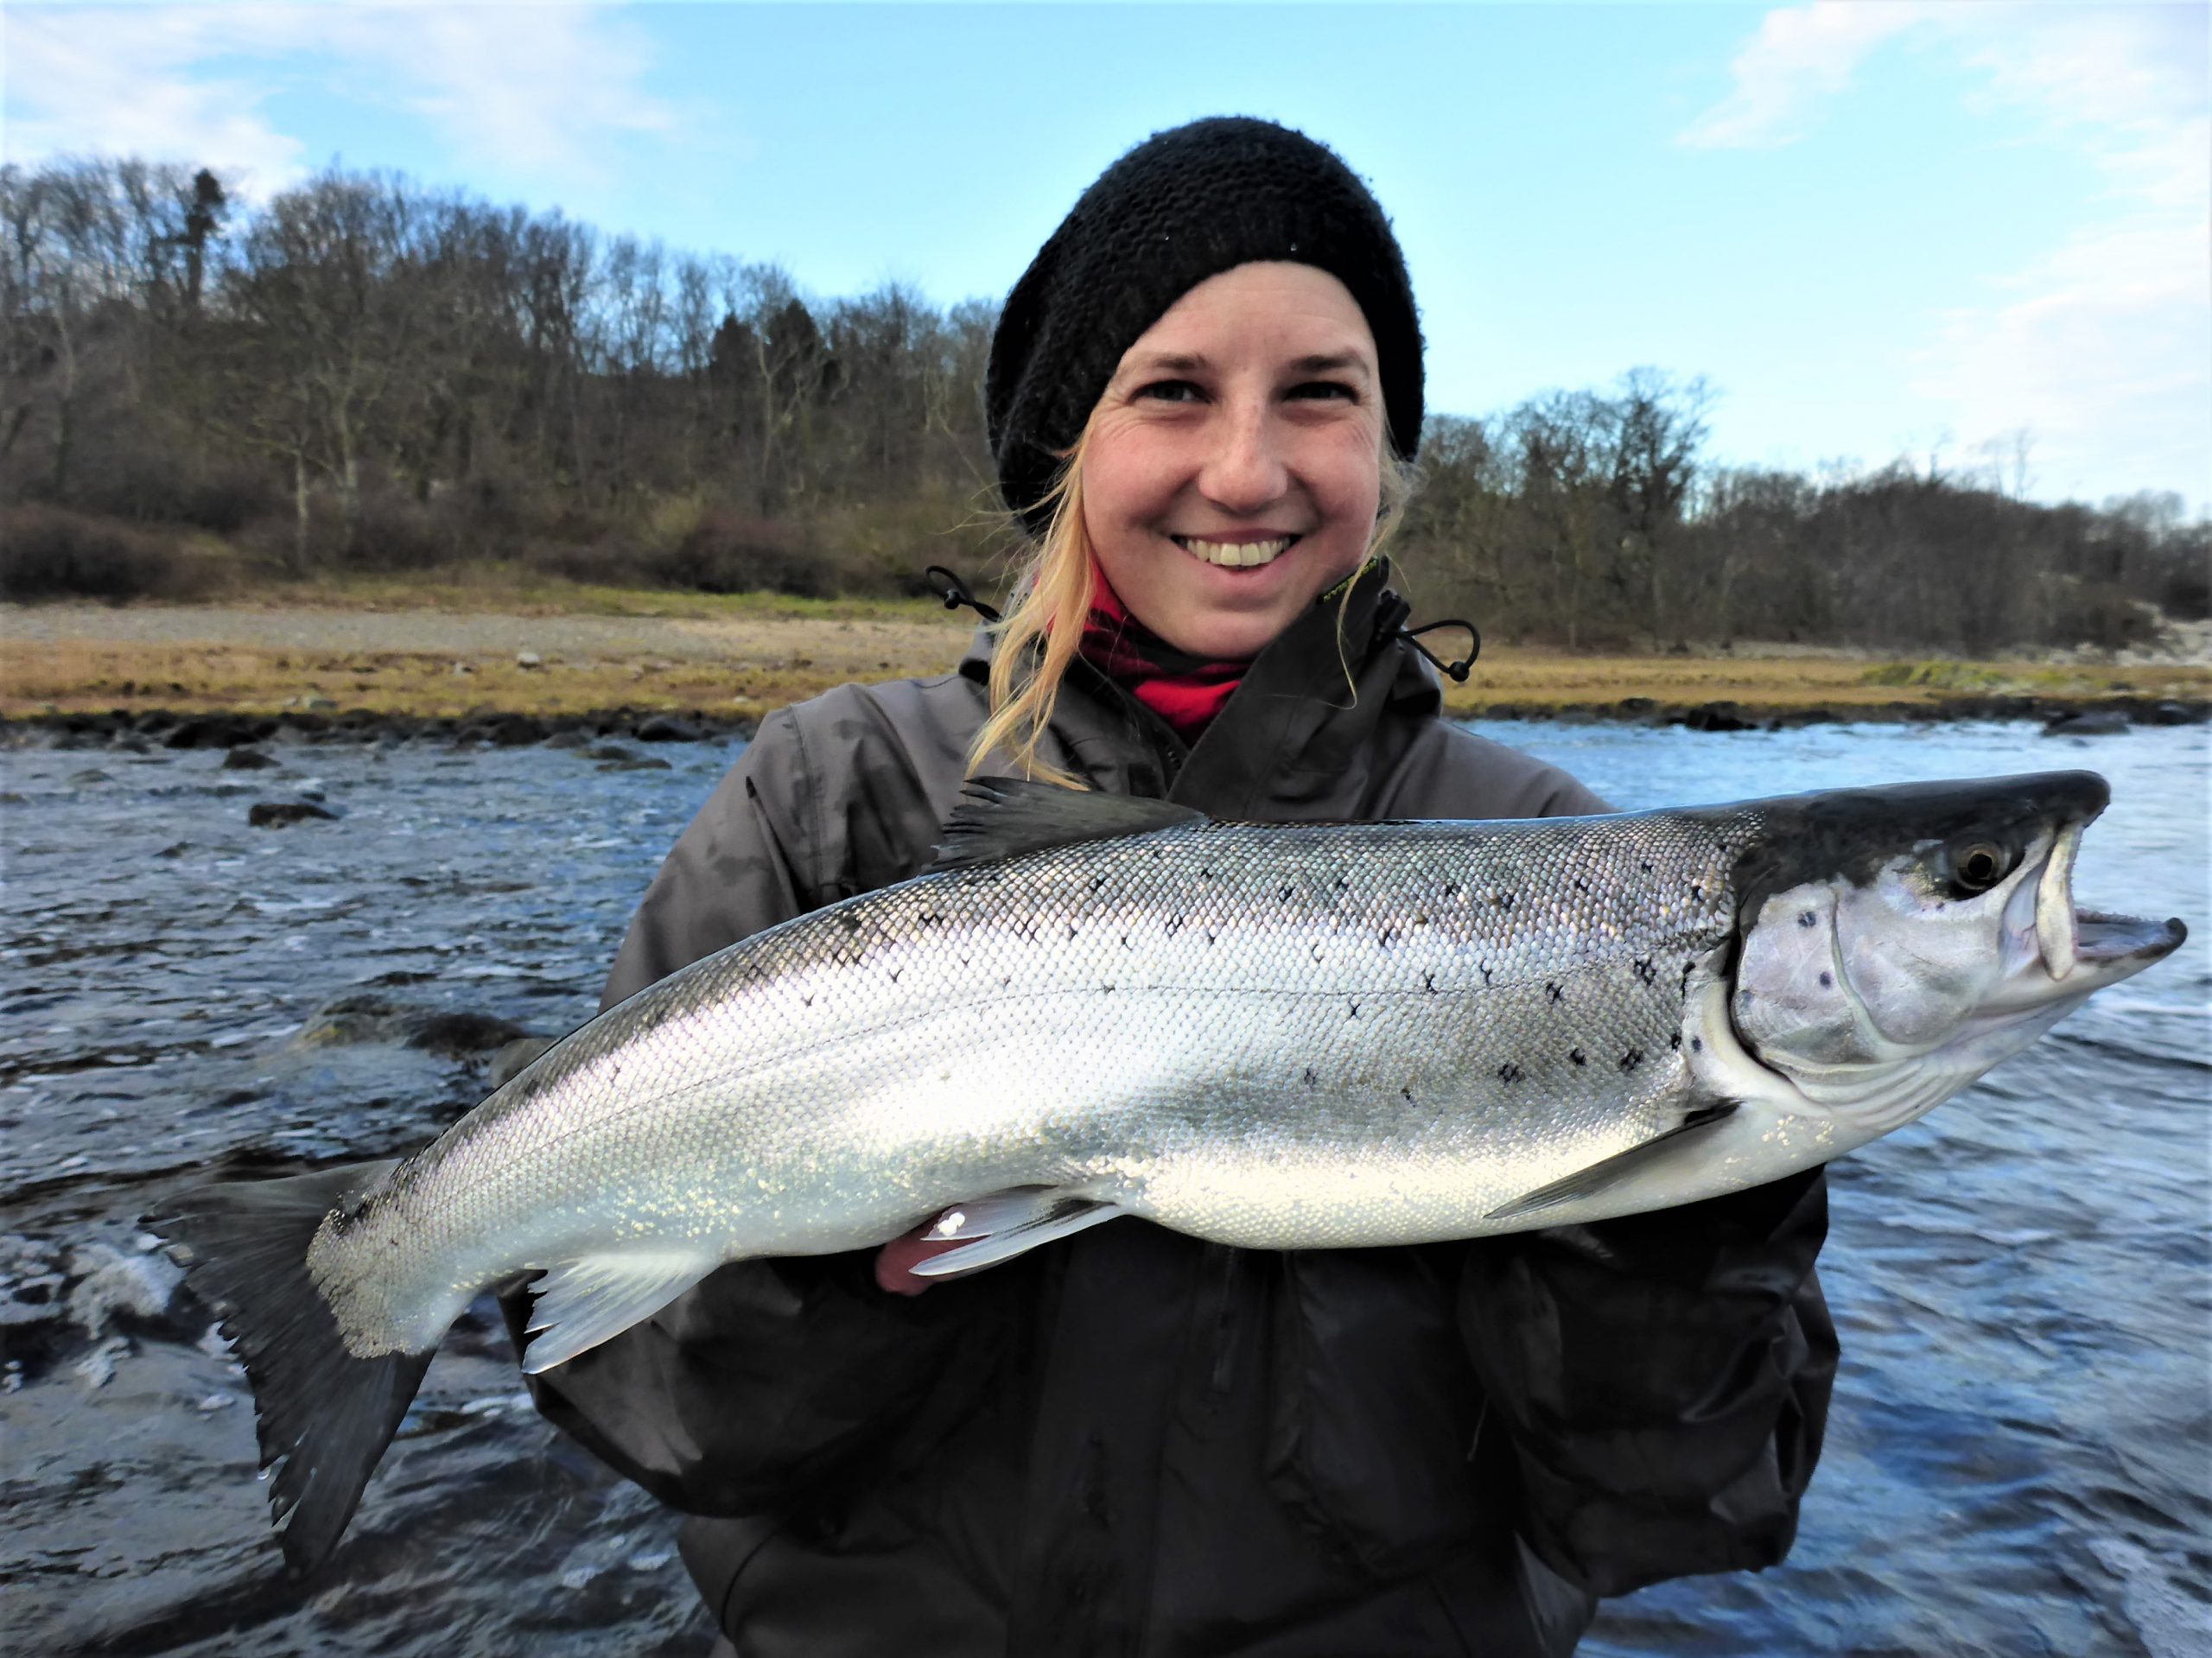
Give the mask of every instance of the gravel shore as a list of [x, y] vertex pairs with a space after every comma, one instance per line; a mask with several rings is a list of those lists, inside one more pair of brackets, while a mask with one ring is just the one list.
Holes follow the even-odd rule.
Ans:
[[548, 663], [599, 664], [658, 659], [748, 664], [809, 657], [809, 664], [841, 678], [880, 677], [887, 667], [908, 673], [952, 667], [973, 635], [973, 617], [927, 613], [925, 620], [798, 617], [726, 618], [460, 613], [439, 611], [188, 607], [108, 607], [68, 604], [0, 607], [0, 640], [28, 645], [148, 645], [351, 654], [422, 653], [468, 660], [534, 653]]

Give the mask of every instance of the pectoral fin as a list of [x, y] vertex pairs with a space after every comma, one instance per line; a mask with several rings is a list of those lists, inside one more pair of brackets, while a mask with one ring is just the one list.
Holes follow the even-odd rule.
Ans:
[[1520, 1218], [1565, 1204], [1597, 1196], [1664, 1159], [1690, 1151], [1706, 1133], [1726, 1121], [1738, 1109], [1738, 1101], [1722, 1101], [1698, 1109], [1677, 1127], [1521, 1196], [1489, 1212], [1485, 1219], [1492, 1222]]
[[533, 1333], [521, 1368], [534, 1375], [563, 1363], [639, 1323], [703, 1278], [717, 1263], [714, 1257], [693, 1252], [610, 1254], [581, 1257], [557, 1265], [535, 1285], [529, 1330]]
[[1115, 1204], [1084, 1197], [1059, 1188], [1033, 1186], [1002, 1192], [946, 1210], [924, 1236], [929, 1240], [973, 1240], [914, 1264], [908, 1269], [914, 1276], [935, 1278], [997, 1264], [1040, 1245], [1115, 1217], [1124, 1211]]

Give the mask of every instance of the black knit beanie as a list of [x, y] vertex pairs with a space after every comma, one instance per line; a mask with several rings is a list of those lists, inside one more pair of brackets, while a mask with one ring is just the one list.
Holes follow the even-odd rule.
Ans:
[[1339, 278], [1359, 304], [1375, 339], [1392, 448], [1409, 460], [1418, 446], [1423, 416], [1422, 339], [1402, 256], [1385, 216], [1370, 192], [1332, 150], [1297, 131], [1257, 118], [1215, 117], [1157, 134], [1120, 157], [1084, 194], [1008, 295], [995, 337], [984, 387], [988, 429], [1005, 501], [1039, 534], [1045, 526], [1039, 507], [1127, 349], [1185, 292], [1207, 278], [1250, 261], [1289, 261], [1311, 264]]

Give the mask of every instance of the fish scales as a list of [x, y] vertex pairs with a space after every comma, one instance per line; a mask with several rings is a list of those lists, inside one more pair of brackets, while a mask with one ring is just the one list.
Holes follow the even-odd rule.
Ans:
[[376, 1217], [381, 1244], [328, 1236], [321, 1268], [365, 1323], [387, 1319], [418, 1340], [425, 1286], [394, 1282], [358, 1296], [342, 1257], [435, 1259], [445, 1302], [491, 1274], [615, 1241], [712, 1242], [726, 1255], [858, 1248], [977, 1193], [1027, 1185], [1076, 1187], [1178, 1228], [1256, 1248], [1327, 1247], [1469, 1235], [1512, 1196], [1675, 1126], [1687, 1082], [1679, 1046], [1688, 971], [1730, 936], [1729, 865], [1753, 826], [1679, 818], [1545, 820], [1499, 828], [1471, 850], [1463, 828], [1441, 823], [1299, 827], [1200, 823], [1128, 843], [1090, 842], [890, 888], [763, 934], [673, 978], [519, 1079], [410, 1165]]

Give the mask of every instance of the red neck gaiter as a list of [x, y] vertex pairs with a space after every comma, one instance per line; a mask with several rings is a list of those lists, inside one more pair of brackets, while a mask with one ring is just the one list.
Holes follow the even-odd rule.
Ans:
[[1225, 704], [1250, 664], [1246, 661], [1207, 660], [1182, 651], [1153, 633], [1130, 614], [1102, 575], [1098, 580], [1079, 649], [1083, 656], [1154, 712], [1186, 743], [1194, 742]]

